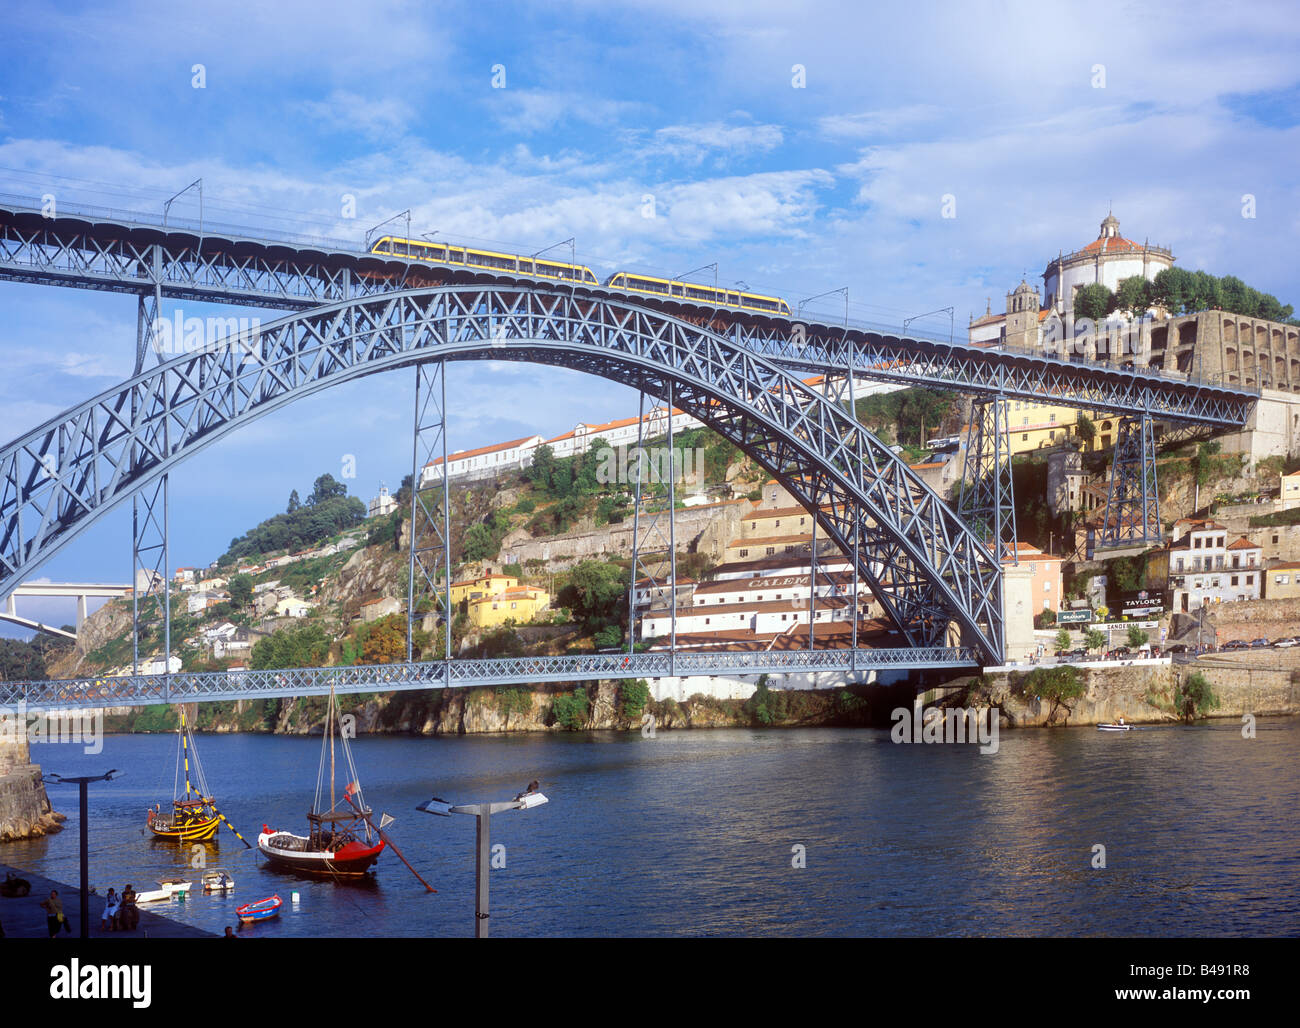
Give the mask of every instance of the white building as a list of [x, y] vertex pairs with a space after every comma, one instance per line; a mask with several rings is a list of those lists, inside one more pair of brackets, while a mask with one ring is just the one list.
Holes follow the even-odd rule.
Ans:
[[381, 484], [378, 495], [369, 502], [368, 509], [368, 517], [372, 518], [391, 514], [397, 507], [396, 500], [391, 497], [386, 486]]

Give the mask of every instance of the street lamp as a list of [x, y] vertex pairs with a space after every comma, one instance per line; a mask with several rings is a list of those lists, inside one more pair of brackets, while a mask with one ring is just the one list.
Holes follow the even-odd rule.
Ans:
[[53, 773], [42, 780], [50, 784], [77, 784], [79, 788], [80, 846], [80, 939], [87, 939], [89, 922], [89, 895], [87, 886], [88, 870], [88, 783], [98, 781], [108, 781], [121, 772], [116, 769], [112, 769], [104, 774], [95, 776], [63, 777]]
[[475, 938], [489, 938], [489, 885], [490, 827], [489, 822], [491, 815], [511, 810], [526, 810], [546, 804], [549, 799], [539, 791], [533, 791], [535, 784], [511, 801], [502, 801], [453, 805], [435, 796], [415, 808], [420, 811], [440, 816], [449, 816], [453, 814], [467, 814], [476, 816], [476, 849], [477, 853]]

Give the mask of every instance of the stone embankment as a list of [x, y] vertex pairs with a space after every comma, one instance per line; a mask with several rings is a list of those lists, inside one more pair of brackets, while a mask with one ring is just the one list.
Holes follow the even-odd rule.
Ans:
[[[1242, 656], [1215, 654], [1190, 664], [1080, 669], [1087, 689], [1081, 698], [1054, 705], [1026, 692], [1024, 672], [1008, 672], [987, 676], [982, 697], [1001, 709], [1006, 727], [1026, 727], [1056, 725], [1091, 725], [1123, 719], [1133, 723], [1179, 722], [1175, 701], [1179, 685], [1189, 675], [1200, 671], [1208, 681], [1218, 701], [1207, 713], [1209, 717], [1238, 719], [1249, 713], [1257, 717], [1300, 714], [1300, 671], [1295, 666], [1300, 660], [1279, 651], [1260, 651]], [[935, 690], [935, 701], [955, 700], [963, 690]]]
[[64, 816], [53, 811], [45, 791], [40, 767], [32, 762], [24, 731], [18, 731], [19, 741], [11, 741], [9, 737], [16, 726], [12, 717], [0, 723], [5, 738], [0, 739], [0, 842], [5, 842], [37, 837], [60, 830]]

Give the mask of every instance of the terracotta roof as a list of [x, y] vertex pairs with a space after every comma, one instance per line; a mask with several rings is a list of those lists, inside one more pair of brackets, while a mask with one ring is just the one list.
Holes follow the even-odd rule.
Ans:
[[1257, 544], [1252, 542], [1243, 536], [1227, 546], [1227, 550], [1257, 549], [1262, 548]]
[[944, 466], [946, 462], [927, 462], [908, 466], [913, 470], [925, 470], [935, 468], [940, 468]]
[[1100, 237], [1081, 249], [1080, 253], [1142, 252], [1145, 247], [1130, 240], [1117, 236], [1110, 237]]
[[[514, 448], [541, 437], [535, 435], [497, 444], [457, 452], [449, 455], [449, 461], [453, 462], [463, 459]], [[437, 466], [442, 463], [443, 458], [439, 457], [430, 462], [426, 463], [425, 467]]]
[[1276, 564], [1266, 569], [1267, 571], [1284, 570], [1300, 569], [1300, 562], [1293, 561], [1291, 562], [1285, 562]]

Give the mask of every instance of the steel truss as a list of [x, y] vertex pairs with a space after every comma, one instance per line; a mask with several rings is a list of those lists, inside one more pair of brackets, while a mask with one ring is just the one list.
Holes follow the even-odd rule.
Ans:
[[[0, 201], [0, 279], [161, 296], [170, 298], [295, 310], [399, 291], [407, 286], [446, 283], [528, 289], [602, 302], [628, 302], [626, 295], [605, 290], [502, 275], [495, 279], [479, 270], [366, 254], [341, 241], [266, 240], [208, 224], [202, 234], [181, 229], [164, 230], [143, 216], [109, 212], [46, 219], [36, 206]], [[1112, 413], [1145, 412], [1158, 419], [1236, 426], [1245, 424], [1260, 393], [1186, 376], [1174, 377], [1143, 369], [1128, 371], [1108, 363], [893, 335], [866, 327], [766, 317], [647, 298], [635, 301], [653, 316], [690, 319], [786, 367], [817, 374], [852, 370], [859, 378], [1041, 401]]]
[[898, 457], [846, 413], [774, 363], [709, 330], [623, 302], [599, 302], [549, 290], [443, 287], [330, 305], [264, 325], [254, 338], [230, 337], [220, 345], [174, 358], [72, 409], [0, 449], [0, 599], [106, 510], [228, 432], [307, 395], [363, 375], [432, 360], [486, 359], [515, 360], [569, 367], [626, 384], [674, 404], [738, 446], [784, 485], [843, 553], [856, 553], [859, 573], [910, 646], [941, 645], [951, 622], [992, 661], [1002, 659], [1003, 625], [1000, 567], [988, 549]]
[[449, 677], [443, 661], [396, 664], [127, 676], [35, 682], [0, 682], [0, 712], [76, 709], [328, 694], [332, 688], [340, 694], [439, 688], [446, 686], [518, 684], [705, 675], [755, 676], [760, 674], [858, 670], [921, 670], [979, 666], [980, 651], [972, 647], [927, 646], [916, 648], [860, 649], [855, 655], [844, 649], [726, 652], [667, 652], [588, 654], [542, 657], [452, 660]]
[[1144, 415], [1139, 418], [1121, 419], [1113, 460], [1104, 518], [1098, 546], [1157, 545], [1162, 539], [1156, 464], [1156, 450], [1151, 419]]
[[142, 600], [147, 601], [150, 596], [159, 596], [163, 629], [163, 668], [170, 672], [170, 607], [168, 487], [168, 476], [164, 474], [144, 486], [132, 497], [133, 555], [132, 623], [133, 645], [133, 672], [138, 675], [140, 663], [140, 609]]
[[[670, 607], [670, 645], [675, 652], [677, 631], [678, 578], [676, 564], [675, 509], [676, 455], [674, 447], [672, 390], [667, 404], [666, 437], [668, 452], [668, 507], [649, 511], [642, 525], [643, 485], [661, 476], [661, 462], [649, 458], [645, 446], [645, 391], [639, 393], [639, 420], [634, 465], [626, 465], [628, 474], [634, 476], [634, 501], [632, 559], [630, 574], [629, 611], [627, 651], [634, 654], [638, 624], [636, 595], [639, 576], [645, 575], [647, 608], [653, 605], [655, 595], [667, 590]], [[669, 574], [665, 585], [661, 575], [664, 562], [668, 565]], [[647, 555], [664, 554], [665, 560], [647, 560]]]
[[1008, 402], [998, 398], [982, 398], [974, 402], [966, 437], [963, 477], [960, 488], [958, 507], [959, 514], [978, 535], [987, 540], [999, 554], [1009, 553], [1014, 561], [1017, 553], [1014, 491], [1008, 428]]
[[[444, 660], [451, 658], [451, 633], [454, 616], [451, 600], [450, 513], [446, 420], [446, 367], [443, 361], [415, 365], [415, 408], [413, 440], [408, 578], [406, 651], [408, 663], [414, 659], [412, 634], [414, 625], [424, 612], [421, 601], [430, 600], [429, 608], [441, 610], [444, 631], [443, 646]], [[422, 487], [423, 468], [434, 463], [436, 457], [442, 472], [437, 501], [432, 508]], [[440, 591], [439, 577], [444, 580]]]

